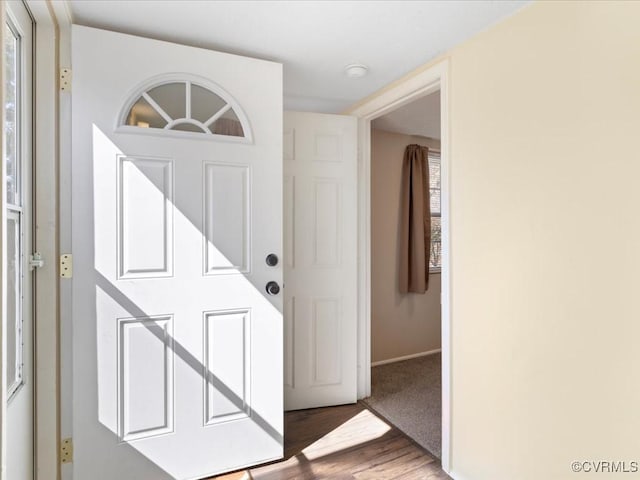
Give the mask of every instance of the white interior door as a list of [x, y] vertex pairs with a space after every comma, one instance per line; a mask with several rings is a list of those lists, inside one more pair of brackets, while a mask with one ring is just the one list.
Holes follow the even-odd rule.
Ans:
[[285, 111], [284, 131], [285, 279], [285, 408], [289, 410], [352, 403], [357, 400], [357, 123], [356, 117]]
[[74, 25], [72, 32], [73, 75], [72, 96], [73, 142], [73, 395], [74, 479], [147, 480], [199, 478], [283, 457], [282, 293], [265, 291], [269, 281], [282, 285], [282, 263], [270, 267], [265, 260], [270, 253], [282, 259], [282, 70], [278, 64]]
[[6, 387], [7, 391], [6, 458], [6, 478], [14, 480], [33, 480], [33, 403], [34, 393], [33, 360], [32, 272], [29, 267], [29, 257], [32, 252], [32, 151], [32, 20], [23, 3], [18, 1], [7, 1], [5, 5], [7, 14], [4, 32], [4, 109], [5, 129], [3, 139], [5, 186], [5, 207], [4, 216], [5, 242], [4, 261], [6, 280], [6, 309], [3, 315], [6, 335]]

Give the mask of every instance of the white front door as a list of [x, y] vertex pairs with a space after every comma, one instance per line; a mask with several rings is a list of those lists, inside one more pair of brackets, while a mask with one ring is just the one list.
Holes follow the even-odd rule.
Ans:
[[72, 219], [73, 265], [67, 265], [73, 281], [73, 478], [134, 480], [195, 479], [276, 459], [283, 456], [282, 293], [282, 262], [266, 261], [270, 254], [282, 259], [282, 69], [278, 64], [74, 25], [72, 33], [73, 59], [72, 111], [73, 129]]
[[4, 109], [3, 159], [5, 180], [4, 218], [5, 242], [4, 260], [6, 284], [6, 309], [3, 313], [4, 327], [6, 334], [6, 388], [7, 392], [6, 459], [7, 478], [13, 480], [33, 480], [33, 404], [34, 393], [33, 360], [32, 272], [29, 267], [29, 257], [32, 252], [32, 154], [31, 150], [32, 136], [32, 19], [21, 1], [10, 1], [5, 3], [7, 13], [3, 39], [4, 55]]
[[357, 401], [357, 121], [356, 117], [302, 112], [285, 112], [284, 126], [285, 264], [285, 408], [289, 410], [352, 403]]

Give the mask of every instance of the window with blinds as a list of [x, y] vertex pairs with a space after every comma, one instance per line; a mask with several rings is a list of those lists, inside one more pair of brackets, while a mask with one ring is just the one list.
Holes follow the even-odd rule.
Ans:
[[441, 272], [441, 160], [440, 153], [429, 151], [428, 155], [430, 188], [431, 231], [431, 238], [429, 268], [430, 272]]

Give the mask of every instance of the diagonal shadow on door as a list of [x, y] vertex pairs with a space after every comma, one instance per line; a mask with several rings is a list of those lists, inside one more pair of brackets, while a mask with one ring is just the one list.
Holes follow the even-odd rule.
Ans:
[[[91, 343], [82, 346], [84, 352], [96, 352], [84, 365], [74, 365], [74, 376], [86, 377], [88, 371], [96, 381], [98, 412], [88, 412], [90, 405], [74, 405], [74, 420], [96, 418], [114, 436], [119, 449], [131, 448], [128, 458], [135, 462], [135, 454], [154, 464], [171, 478], [175, 478], [174, 465], [164, 452], [156, 451], [137, 440], [176, 432], [170, 427], [163, 433], [149, 433], [130, 441], [123, 435], [121, 419], [123, 398], [120, 391], [124, 374], [116, 364], [121, 360], [114, 346], [120, 347], [120, 336], [117, 340], [112, 336], [117, 330], [119, 321], [128, 316], [135, 321], [139, 332], [146, 331], [146, 337], [160, 342], [178, 362], [200, 378], [205, 391], [210, 387], [218, 400], [223, 400], [242, 413], [275, 444], [283, 445], [282, 426], [272, 411], [260, 412], [251, 402], [252, 398], [240, 389], [231, 386], [207, 366], [208, 361], [201, 360], [203, 344], [187, 346], [172, 332], [159, 328], [153, 321], [160, 309], [167, 314], [167, 295], [174, 293], [193, 300], [205, 290], [190, 291], [189, 286], [175, 282], [173, 273], [165, 278], [149, 277], [143, 306], [135, 299], [137, 278], [119, 278], [116, 256], [105, 251], [113, 252], [120, 240], [105, 232], [115, 232], [111, 217], [118, 202], [115, 189], [107, 193], [98, 190], [105, 185], [104, 162], [113, 162], [111, 168], [124, 156], [123, 150], [97, 126], [93, 124], [93, 144], [92, 161], [86, 163], [83, 177], [91, 180], [92, 198], [79, 208], [86, 209], [82, 216], [90, 221], [79, 229], [84, 235], [74, 234], [74, 253], [79, 264], [90, 264], [92, 268], [76, 269], [74, 283], [81, 282], [95, 288], [95, 294], [73, 301], [82, 303], [85, 317], [80, 317], [74, 312], [74, 336], [80, 332], [76, 338], [91, 339]], [[184, 199], [178, 196], [166, 197], [166, 186], [161, 183], [158, 176], [148, 175], [141, 168], [135, 172], [146, 184], [146, 191], [155, 197], [161, 194], [162, 200], [173, 213], [170, 229], [182, 229], [181, 233], [200, 242], [205, 241], [220, 261], [224, 262], [226, 255], [206, 235], [202, 216], [194, 215], [194, 205], [202, 200]], [[238, 271], [226, 278], [233, 278], [238, 290], [234, 306], [253, 305], [262, 312], [269, 312], [281, 332], [281, 312], [273, 298], [269, 298], [259, 286], [264, 283], [264, 272], [260, 275]], [[189, 274], [196, 278], [206, 278], [206, 272], [190, 270]], [[192, 326], [202, 328], [202, 320], [193, 319]], [[109, 304], [107, 315], [97, 313]], [[144, 412], [146, 405], [137, 405], [138, 412]], [[241, 438], [235, 440], [240, 450], [243, 446]], [[144, 350], [137, 361], [145, 362]], [[251, 340], [241, 348], [252, 348]], [[206, 449], [213, 455], [217, 455], [215, 449]], [[85, 386], [79, 381], [73, 388]], [[201, 402], [194, 397], [194, 407]], [[201, 413], [195, 411], [191, 418], [195, 418]], [[79, 445], [78, 450], [92, 447]], [[200, 253], [192, 252], [192, 260]], [[199, 303], [190, 312], [196, 312]], [[79, 345], [74, 339], [74, 348]]]
[[[144, 327], [163, 343], [171, 348], [174, 354], [200, 375], [208, 384], [213, 386], [239, 409], [245, 409], [244, 400], [240, 397], [232, 390], [191, 353], [173, 338], [168, 338], [158, 329]], [[128, 312], [132, 316], [138, 318], [150, 318], [151, 316], [138, 307], [132, 300], [125, 295], [105, 277], [100, 272], [96, 271], [96, 285]], [[278, 431], [256, 411], [249, 405], [249, 415], [255, 423], [259, 425], [269, 436], [278, 442], [282, 442], [283, 438], [282, 434]]]

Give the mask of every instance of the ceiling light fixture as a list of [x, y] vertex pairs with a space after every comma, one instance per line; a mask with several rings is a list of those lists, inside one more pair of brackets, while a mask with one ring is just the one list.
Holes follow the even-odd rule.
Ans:
[[361, 64], [351, 64], [346, 66], [344, 70], [347, 77], [352, 78], [360, 78], [365, 76], [368, 72], [368, 66]]

